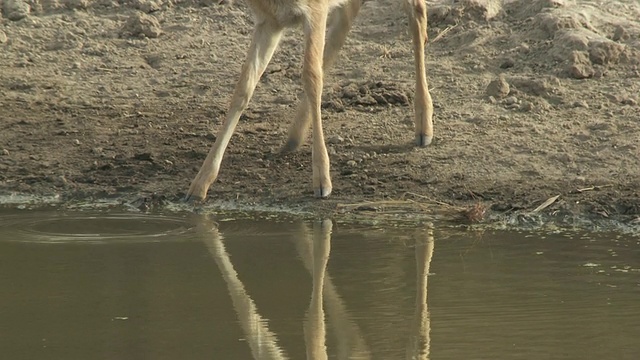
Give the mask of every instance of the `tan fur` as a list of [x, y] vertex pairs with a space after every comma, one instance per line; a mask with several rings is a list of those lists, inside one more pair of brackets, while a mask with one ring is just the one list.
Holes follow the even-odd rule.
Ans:
[[[332, 190], [329, 159], [323, 136], [321, 113], [321, 97], [323, 85], [323, 71], [333, 64], [360, 7], [362, 0], [247, 0], [257, 19], [253, 38], [223, 126], [187, 194], [187, 199], [204, 200], [210, 186], [217, 177], [224, 153], [242, 112], [246, 107], [260, 78], [271, 58], [285, 28], [302, 23], [305, 39], [305, 50], [302, 77], [305, 96], [298, 108], [295, 119], [290, 128], [288, 139], [282, 151], [295, 151], [304, 140], [308, 126], [312, 124], [312, 177], [315, 196], [322, 198], [329, 196]], [[409, 25], [414, 47], [416, 76], [415, 122], [416, 141], [419, 146], [426, 146], [431, 142], [433, 135], [432, 116], [433, 112], [432, 101], [428, 89], [424, 56], [424, 48], [426, 40], [427, 17], [425, 0], [403, 0], [409, 19]]]

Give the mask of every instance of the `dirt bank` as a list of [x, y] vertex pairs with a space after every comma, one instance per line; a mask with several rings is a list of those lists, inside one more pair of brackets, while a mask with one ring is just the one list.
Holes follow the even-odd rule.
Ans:
[[[435, 103], [436, 139], [426, 150], [412, 147], [413, 61], [406, 20], [396, 0], [366, 1], [336, 68], [327, 75], [324, 108], [325, 133], [330, 145], [334, 191], [329, 201], [312, 199], [309, 144], [295, 154], [279, 155], [300, 91], [301, 33], [291, 30], [283, 40], [231, 142], [220, 175], [209, 194], [209, 202], [291, 206], [320, 211], [379, 212], [393, 209], [420, 212], [446, 208], [459, 209], [482, 203], [494, 214], [533, 210], [549, 198], [560, 195], [554, 203], [539, 211], [559, 218], [579, 216], [637, 222], [640, 214], [640, 5], [635, 1], [608, 2], [608, 7], [599, 6], [597, 1], [525, 0], [505, 2], [476, 0], [429, 2], [428, 74]], [[182, 197], [215, 138], [250, 38], [251, 18], [242, 2], [220, 5], [216, 1], [118, 0], [0, 0], [0, 194], [61, 195], [65, 200], [121, 196], [131, 199], [157, 194], [174, 201]], [[365, 206], [344, 206], [367, 201], [375, 202]], [[382, 200], [403, 200], [392, 204]]]

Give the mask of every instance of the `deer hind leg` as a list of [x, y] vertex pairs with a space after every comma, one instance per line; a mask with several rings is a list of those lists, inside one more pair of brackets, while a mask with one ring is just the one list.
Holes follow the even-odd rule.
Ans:
[[268, 21], [259, 19], [257, 23], [249, 50], [234, 92], [232, 96], [231, 103], [224, 124], [193, 182], [184, 200], [191, 200], [200, 201], [204, 199], [210, 186], [217, 177], [225, 150], [234, 131], [241, 114], [248, 104], [259, 80], [271, 58], [283, 33], [283, 27], [278, 24], [273, 24]]
[[[326, 43], [323, 58], [323, 70], [326, 71], [331, 67], [337, 58], [338, 53], [345, 41], [348, 33], [361, 6], [362, 0], [352, 0], [333, 10], [329, 17]], [[288, 139], [282, 149], [282, 152], [291, 152], [297, 150], [304, 142], [311, 121], [311, 117], [308, 100], [305, 95], [302, 100], [297, 109], [295, 117], [289, 129]]]
[[433, 136], [433, 121], [432, 123], [433, 109], [432, 100], [428, 88], [425, 63], [425, 46], [427, 38], [427, 12], [425, 0], [405, 0], [405, 9], [409, 18], [409, 27], [412, 35], [415, 61], [416, 80], [415, 103], [415, 137], [417, 146], [427, 146], [432, 142]]
[[304, 60], [302, 74], [302, 80], [306, 98], [309, 105], [313, 134], [312, 153], [313, 187], [315, 196], [319, 198], [328, 197], [332, 190], [331, 180], [329, 170], [330, 166], [328, 154], [323, 135], [321, 112], [321, 99], [323, 84], [323, 56], [325, 41], [325, 34], [328, 12], [328, 5], [326, 1], [310, 2], [304, 24], [305, 41]]

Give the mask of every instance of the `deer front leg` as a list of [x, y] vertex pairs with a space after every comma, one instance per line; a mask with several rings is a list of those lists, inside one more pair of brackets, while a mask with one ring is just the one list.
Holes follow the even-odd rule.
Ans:
[[321, 112], [321, 99], [323, 84], [323, 71], [322, 67], [326, 24], [328, 12], [327, 2], [319, 1], [311, 3], [304, 23], [305, 41], [304, 61], [302, 75], [302, 80], [311, 116], [313, 134], [312, 155], [313, 187], [316, 198], [324, 198], [329, 196], [332, 190], [330, 174], [330, 164], [328, 154], [323, 135]]
[[433, 136], [433, 124], [432, 120], [433, 112], [433, 108], [431, 96], [428, 89], [425, 64], [425, 45], [427, 38], [427, 12], [425, 0], [406, 0], [405, 6], [409, 19], [409, 23], [410, 31], [412, 35], [415, 61], [416, 80], [415, 103], [415, 132], [416, 144], [419, 146], [427, 146], [432, 142]]
[[259, 80], [269, 62], [282, 35], [283, 29], [280, 25], [270, 23], [264, 20], [257, 20], [252, 42], [242, 69], [240, 77], [232, 97], [230, 106], [224, 124], [193, 182], [186, 196], [185, 201], [203, 201], [211, 184], [216, 180], [224, 153], [237, 124], [241, 114], [248, 104]]
[[[328, 70], [333, 64], [337, 58], [338, 52], [343, 45], [350, 29], [361, 6], [362, 0], [352, 0], [340, 7], [334, 9], [329, 17], [326, 44], [324, 49], [323, 62], [322, 66], [324, 71]], [[308, 99], [304, 96], [297, 109], [295, 117], [289, 129], [288, 138], [281, 151], [284, 153], [295, 151], [304, 143], [311, 120], [311, 116]]]

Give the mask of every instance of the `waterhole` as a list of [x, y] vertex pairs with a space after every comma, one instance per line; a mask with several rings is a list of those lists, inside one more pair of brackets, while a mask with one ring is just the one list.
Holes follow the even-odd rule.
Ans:
[[612, 233], [548, 233], [456, 230], [429, 224], [410, 228], [374, 227], [336, 223], [329, 220], [255, 219], [224, 214], [154, 214], [98, 212], [22, 211], [0, 213], [0, 357], [8, 359], [389, 359], [635, 359], [640, 351], [640, 240], [635, 236]]

